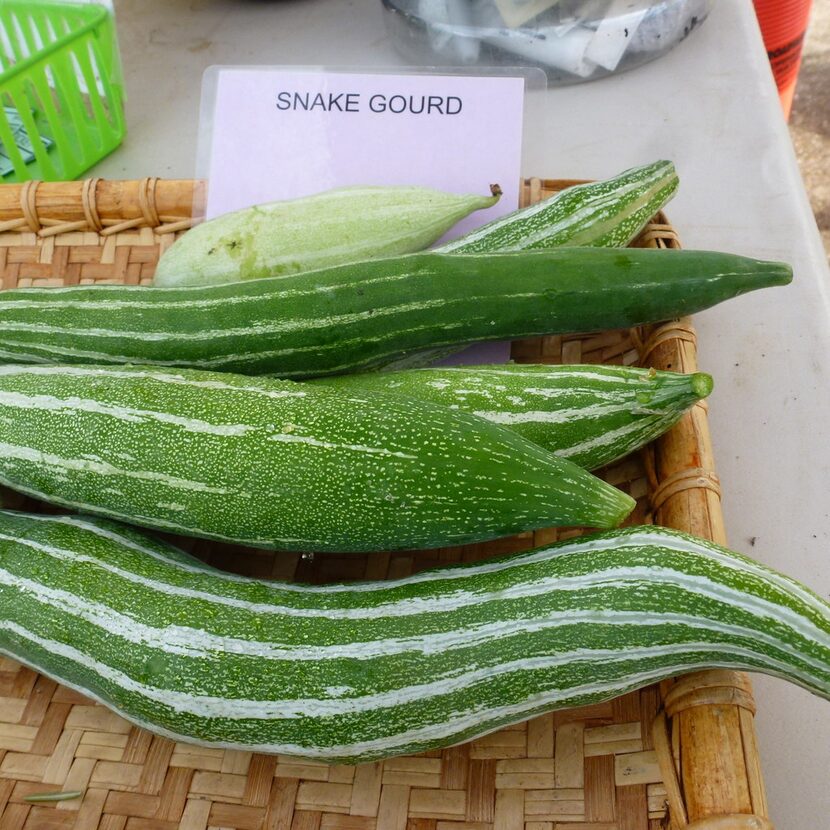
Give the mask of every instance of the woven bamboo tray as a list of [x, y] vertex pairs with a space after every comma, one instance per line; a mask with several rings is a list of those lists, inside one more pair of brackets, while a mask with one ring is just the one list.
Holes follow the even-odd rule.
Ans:
[[[208, 828], [307, 830], [656, 830], [668, 827], [701, 830], [770, 830], [753, 725], [754, 704], [747, 677], [734, 671], [700, 672], [598, 705], [549, 714], [450, 749], [351, 768], [177, 743], [139, 730], [106, 709], [12, 661], [0, 657], [0, 830], [204, 830]], [[120, 182], [93, 179], [83, 182], [0, 186], [0, 287], [104, 282], [150, 283], [159, 254], [191, 226], [191, 205], [199, 183], [150, 179]], [[639, 454], [603, 470], [602, 476], [638, 499], [632, 522], [656, 522], [724, 543], [719, 487], [713, 464], [705, 404], [698, 404], [671, 432]], [[494, 543], [434, 551], [355, 556], [276, 554], [192, 540], [180, 543], [215, 566], [259, 577], [319, 582], [402, 576], [438, 564], [479, 559], [576, 534], [578, 530], [542, 531]], [[696, 370], [695, 332], [688, 319], [638, 329], [516, 341], [511, 350], [516, 361], [633, 363], [688, 372]], [[677, 234], [659, 214], [635, 242], [635, 246], [679, 248]], [[533, 202], [573, 182], [532, 179], [523, 182], [522, 201]], [[27, 795], [58, 790], [83, 792], [83, 797], [48, 805], [27, 803]], [[4, 506], [41, 511], [45, 506], [7, 491], [0, 491]]]

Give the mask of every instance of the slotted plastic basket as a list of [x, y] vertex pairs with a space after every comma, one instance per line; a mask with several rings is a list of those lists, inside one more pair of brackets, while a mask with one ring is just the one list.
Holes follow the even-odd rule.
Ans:
[[94, 4], [23, 0], [0, 0], [0, 151], [6, 159], [7, 174], [0, 178], [0, 182], [24, 181], [30, 179], [65, 180], [77, 177], [120, 144], [124, 136], [123, 87], [113, 15], [106, 7]]

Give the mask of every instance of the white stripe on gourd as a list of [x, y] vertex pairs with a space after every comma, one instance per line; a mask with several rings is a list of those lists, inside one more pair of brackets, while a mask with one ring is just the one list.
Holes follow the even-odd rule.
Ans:
[[[713, 666], [756, 669], [788, 678], [826, 697], [830, 696], [830, 606], [801, 586], [740, 555], [678, 533], [657, 528], [636, 528], [579, 539], [494, 561], [446, 568], [387, 583], [309, 587], [268, 584], [222, 574], [134, 531], [95, 519], [27, 516], [0, 511], [0, 597], [0, 650], [73, 685], [160, 734], [207, 743], [331, 760], [359, 761], [453, 743], [552, 708], [601, 700], [673, 674]], [[221, 602], [228, 591], [257, 596], [256, 615]], [[176, 584], [211, 586], [198, 601], [167, 591]], [[367, 611], [383, 612], [383, 619], [353, 616], [345, 627], [331, 611]], [[298, 604], [325, 614], [301, 623], [289, 606]], [[273, 611], [262, 619], [260, 605]]]
[[[198, 631], [198, 640], [194, 640], [194, 628], [176, 625], [149, 626], [130, 614], [125, 614], [100, 603], [82, 600], [68, 592], [15, 576], [0, 568], [0, 583], [28, 593], [39, 602], [110, 632], [128, 642], [183, 656], [208, 658], [218, 652], [264, 659], [312, 662], [335, 659], [365, 659], [411, 652], [438, 654], [454, 648], [467, 648], [522, 633], [538, 632], [562, 626], [563, 622], [529, 616], [426, 635], [375, 641], [299, 646], [285, 643], [260, 641], [226, 635], [203, 629]], [[613, 610], [588, 611], [570, 610], [567, 625], [601, 624], [649, 625], [675, 623], [736, 636], [751, 636], [771, 646], [781, 647], [780, 641], [765, 633], [703, 617], [694, 623], [679, 613], [653, 612], [646, 622], [639, 613]], [[690, 588], [699, 596], [722, 601], [741, 603], [759, 616], [786, 616], [790, 625], [808, 640], [823, 635], [815, 626], [769, 602], [748, 600], [745, 595], [733, 589], [719, 591], [711, 581], [685, 580], [681, 572], [675, 572], [679, 585]], [[185, 589], [169, 590], [170, 586], [132, 576], [119, 569], [102, 568], [107, 572], [168, 595], [186, 598], [206, 598], [204, 593]], [[593, 581], [580, 584], [580, 590], [598, 584], [617, 588], [625, 587], [626, 581], [615, 581], [602, 572]], [[225, 601], [221, 604], [235, 605], [253, 613], [285, 613], [283, 609], [267, 606], [258, 612], [248, 605]], [[30, 542], [18, 542], [55, 556], [56, 549], [47, 550]], [[565, 591], [572, 587], [566, 579], [562, 585], [555, 584], [550, 590]], [[94, 566], [95, 559], [79, 556], [73, 560]], [[643, 578], [648, 574], [631, 572], [626, 579]], [[802, 657], [816, 668], [823, 669], [821, 662]], [[12, 537], [0, 533], [0, 540], [15, 541]], [[435, 609], [420, 609], [418, 613], [427, 613]], [[537, 592], [523, 596], [539, 596]]]
[[[380, 309], [350, 314], [332, 315], [326, 318], [312, 319], [305, 318], [289, 319], [266, 323], [254, 322], [243, 327], [193, 333], [183, 332], [88, 328], [84, 328], [84, 335], [93, 338], [109, 338], [126, 337], [137, 340], [158, 342], [162, 341], [202, 341], [217, 338], [231, 338], [269, 335], [287, 332], [323, 329], [353, 324], [371, 318], [400, 315], [408, 312], [442, 308], [452, 303], [444, 300], [418, 301]], [[22, 331], [37, 334], [61, 334], [67, 330], [63, 327], [36, 324], [7, 322], [3, 324], [3, 332]], [[475, 300], [484, 298], [471, 297], [452, 302], [466, 304], [470, 299]], [[506, 295], [507, 300], [529, 295]]]
[[[217, 375], [209, 379], [197, 379], [194, 375], [143, 369], [135, 366], [122, 371], [107, 367], [106, 372], [108, 377], [126, 379], [143, 378], [157, 382], [204, 389], [226, 390], [241, 390], [258, 394], [273, 399], [305, 397], [307, 393], [303, 386], [295, 384], [284, 384], [276, 388], [258, 385], [255, 379], [248, 377], [241, 378], [231, 375]], [[35, 376], [49, 377], [61, 375], [70, 377], [87, 378], [92, 374], [96, 374], [99, 370], [88, 367], [67, 365], [42, 367], [38, 366], [0, 365], [0, 377], [27, 374]]]
[[[433, 696], [443, 696], [465, 691], [485, 681], [504, 675], [570, 666], [579, 661], [629, 662], [653, 656], [660, 657], [710, 649], [713, 645], [705, 640], [675, 645], [648, 646], [628, 649], [623, 653], [610, 649], [585, 649], [542, 657], [521, 658], [482, 669], [476, 669], [429, 684], [415, 684], [405, 688], [354, 698], [284, 699], [250, 700], [209, 695], [200, 695], [168, 689], [160, 689], [141, 683], [72, 646], [39, 638], [19, 626], [0, 622], [0, 630], [4, 627], [21, 637], [30, 639], [64, 657], [88, 668], [103, 679], [111, 681], [126, 691], [138, 693], [153, 703], [168, 707], [175, 713], [228, 720], [261, 720], [323, 719], [346, 715], [359, 715], [371, 709], [392, 709]], [[719, 652], [751, 659], [755, 654], [751, 649], [727, 644], [718, 644]], [[781, 672], [790, 669], [785, 662], [772, 659], [770, 664]], [[809, 680], [810, 673], [797, 672], [798, 679]], [[165, 649], [166, 653], [176, 656], [187, 656], [172, 650]], [[819, 671], [827, 668], [819, 664]]]
[[[526, 566], [548, 561], [558, 555], [595, 554], [646, 545], [658, 529], [648, 527], [637, 529], [629, 528], [616, 534], [602, 533], [570, 539], [567, 545], [552, 546], [514, 554], [510, 556], [466, 564], [462, 567], [428, 570], [397, 580], [344, 584], [310, 585], [281, 582], [253, 582], [250, 578], [216, 570], [178, 549], [130, 527], [90, 517], [60, 515], [56, 516], [33, 514], [26, 517], [27, 522], [69, 526], [111, 543], [109, 554], [112, 562], [118, 553], [137, 552], [139, 557], [129, 557], [130, 568], [141, 568], [147, 558], [176, 567], [168, 575], [175, 573], [208, 574], [218, 597], [223, 595], [218, 587], [226, 583], [226, 590], [232, 591], [256, 584], [257, 589], [280, 597], [289, 604], [291, 594], [317, 596], [317, 602], [341, 594], [385, 593], [397, 586], [442, 582], [453, 592], [454, 580], [467, 580], [474, 576], [486, 576], [510, 570], [520, 565]], [[700, 552], [703, 544], [706, 559], [727, 566], [739, 558], [746, 573], [796, 594], [800, 601], [823, 613], [825, 602], [796, 581], [763, 566], [751, 559], [681, 533], [668, 531], [659, 541], [663, 549], [683, 554], [684, 560]], [[192, 578], [181, 576], [183, 584], [193, 585]]]

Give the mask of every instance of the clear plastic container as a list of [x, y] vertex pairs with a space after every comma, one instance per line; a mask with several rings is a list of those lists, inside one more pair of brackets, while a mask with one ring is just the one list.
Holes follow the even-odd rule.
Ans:
[[708, 15], [714, 0], [665, 0], [658, 2], [643, 0], [382, 0], [387, 28], [405, 58], [417, 64], [512, 66], [531, 66], [543, 69], [552, 83], [563, 84], [589, 81], [627, 70], [659, 57], [687, 37]]

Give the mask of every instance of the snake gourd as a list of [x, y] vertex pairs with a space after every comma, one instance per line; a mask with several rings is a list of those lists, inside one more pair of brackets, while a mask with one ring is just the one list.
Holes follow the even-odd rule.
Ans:
[[628, 366], [563, 364], [559, 365], [508, 364], [504, 365], [447, 367], [341, 375], [314, 381], [344, 392], [361, 390], [413, 397], [464, 411], [506, 427], [550, 451], [589, 470], [604, 466], [639, 448], [668, 430], [693, 404], [709, 395], [713, 385], [711, 377], [704, 373], [663, 372]]
[[635, 505], [631, 497], [565, 459], [561, 459], [499, 425], [431, 403], [369, 392], [345, 393], [307, 384], [227, 374], [134, 367], [0, 366], [0, 483], [61, 505], [167, 531], [275, 549], [344, 552], [437, 547], [495, 538], [550, 525], [617, 526]]
[[395, 581], [315, 586], [266, 582], [223, 573], [137, 531], [100, 519], [0, 512], [0, 651], [98, 700], [140, 726], [178, 740], [335, 762], [360, 762], [451, 745], [550, 710], [606, 700], [670, 676], [711, 667], [739, 668], [783, 677], [823, 697], [830, 698], [830, 606], [801, 585], [741, 555], [681, 533], [651, 526], [600, 533], [501, 558], [427, 571]]
[[570, 186], [551, 197], [494, 220], [436, 249], [448, 253], [489, 253], [541, 249], [564, 246], [625, 247], [677, 192], [679, 181], [673, 162], [661, 160], [629, 169], [609, 179]]
[[154, 284], [161, 287], [216, 284], [289, 274], [349, 262], [419, 251], [429, 246], [462, 219], [474, 211], [493, 207], [500, 195], [453, 194], [429, 188], [408, 186], [358, 186], [339, 188], [296, 199], [265, 203], [220, 215], [189, 230], [162, 254], [155, 271]]
[[498, 255], [423, 253], [338, 266], [299, 274], [220, 285], [162, 289], [109, 285], [16, 289], [0, 292], [0, 361], [11, 363], [44, 363], [136, 364], [304, 378], [379, 368], [420, 352], [440, 350], [480, 341], [629, 327], [694, 313], [749, 291], [790, 282], [793, 274], [788, 265], [715, 252], [604, 248], [561, 248]]

